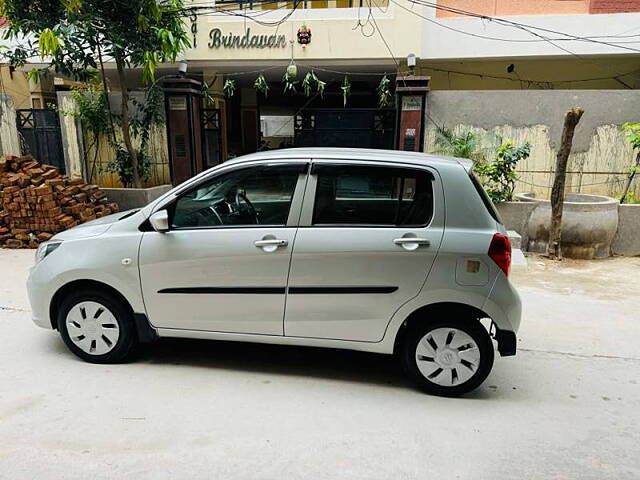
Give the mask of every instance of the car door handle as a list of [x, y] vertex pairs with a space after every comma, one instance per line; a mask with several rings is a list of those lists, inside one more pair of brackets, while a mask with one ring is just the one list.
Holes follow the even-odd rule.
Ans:
[[424, 238], [410, 237], [400, 237], [402, 238], [397, 238], [393, 240], [393, 243], [397, 245], [414, 244], [429, 246], [430, 244], [430, 240]]
[[277, 247], [286, 246], [288, 245], [288, 240], [280, 239], [267, 239], [263, 240], [258, 240], [254, 242], [254, 243], [256, 247], [268, 247], [273, 246]]

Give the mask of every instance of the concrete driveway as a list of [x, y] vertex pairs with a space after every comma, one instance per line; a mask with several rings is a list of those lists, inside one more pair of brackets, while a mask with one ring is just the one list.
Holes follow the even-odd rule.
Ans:
[[513, 275], [523, 297], [524, 315], [517, 357], [497, 359], [493, 372], [480, 389], [463, 399], [430, 398], [408, 386], [392, 357], [354, 352], [215, 342], [165, 340], [144, 349], [136, 363], [111, 366], [90, 365], [77, 360], [66, 349], [57, 334], [37, 328], [31, 323], [24, 283], [34, 252], [0, 250], [0, 479], [114, 478], [263, 479], [515, 479], [640, 479], [640, 258], [554, 264], [531, 258], [529, 268], [516, 270]]

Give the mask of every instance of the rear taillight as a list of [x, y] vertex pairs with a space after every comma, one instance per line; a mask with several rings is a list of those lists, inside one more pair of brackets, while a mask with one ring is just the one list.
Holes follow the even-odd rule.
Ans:
[[489, 247], [488, 254], [508, 277], [511, 263], [511, 245], [509, 237], [499, 233], [495, 233]]

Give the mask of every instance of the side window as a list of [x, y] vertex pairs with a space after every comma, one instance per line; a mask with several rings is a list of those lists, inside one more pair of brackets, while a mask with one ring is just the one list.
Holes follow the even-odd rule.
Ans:
[[265, 225], [272, 226], [285, 226], [288, 218], [291, 202], [298, 176], [303, 166], [287, 165], [288, 166], [251, 167], [220, 175], [179, 197], [173, 210], [172, 227], [177, 228], [212, 227]]
[[315, 170], [318, 176], [313, 218], [313, 225], [357, 225], [380, 226], [424, 226], [430, 222], [433, 212], [433, 195], [431, 175], [424, 170], [380, 167], [318, 165]]

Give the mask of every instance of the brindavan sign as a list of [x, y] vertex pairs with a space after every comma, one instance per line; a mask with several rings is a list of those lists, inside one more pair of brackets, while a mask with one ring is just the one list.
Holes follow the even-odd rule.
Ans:
[[223, 33], [220, 28], [215, 28], [210, 31], [209, 37], [210, 39], [208, 44], [209, 48], [283, 48], [287, 45], [285, 35], [278, 35], [274, 34], [268, 35], [251, 35], [251, 28], [247, 28], [244, 35], [238, 35], [231, 33]]

